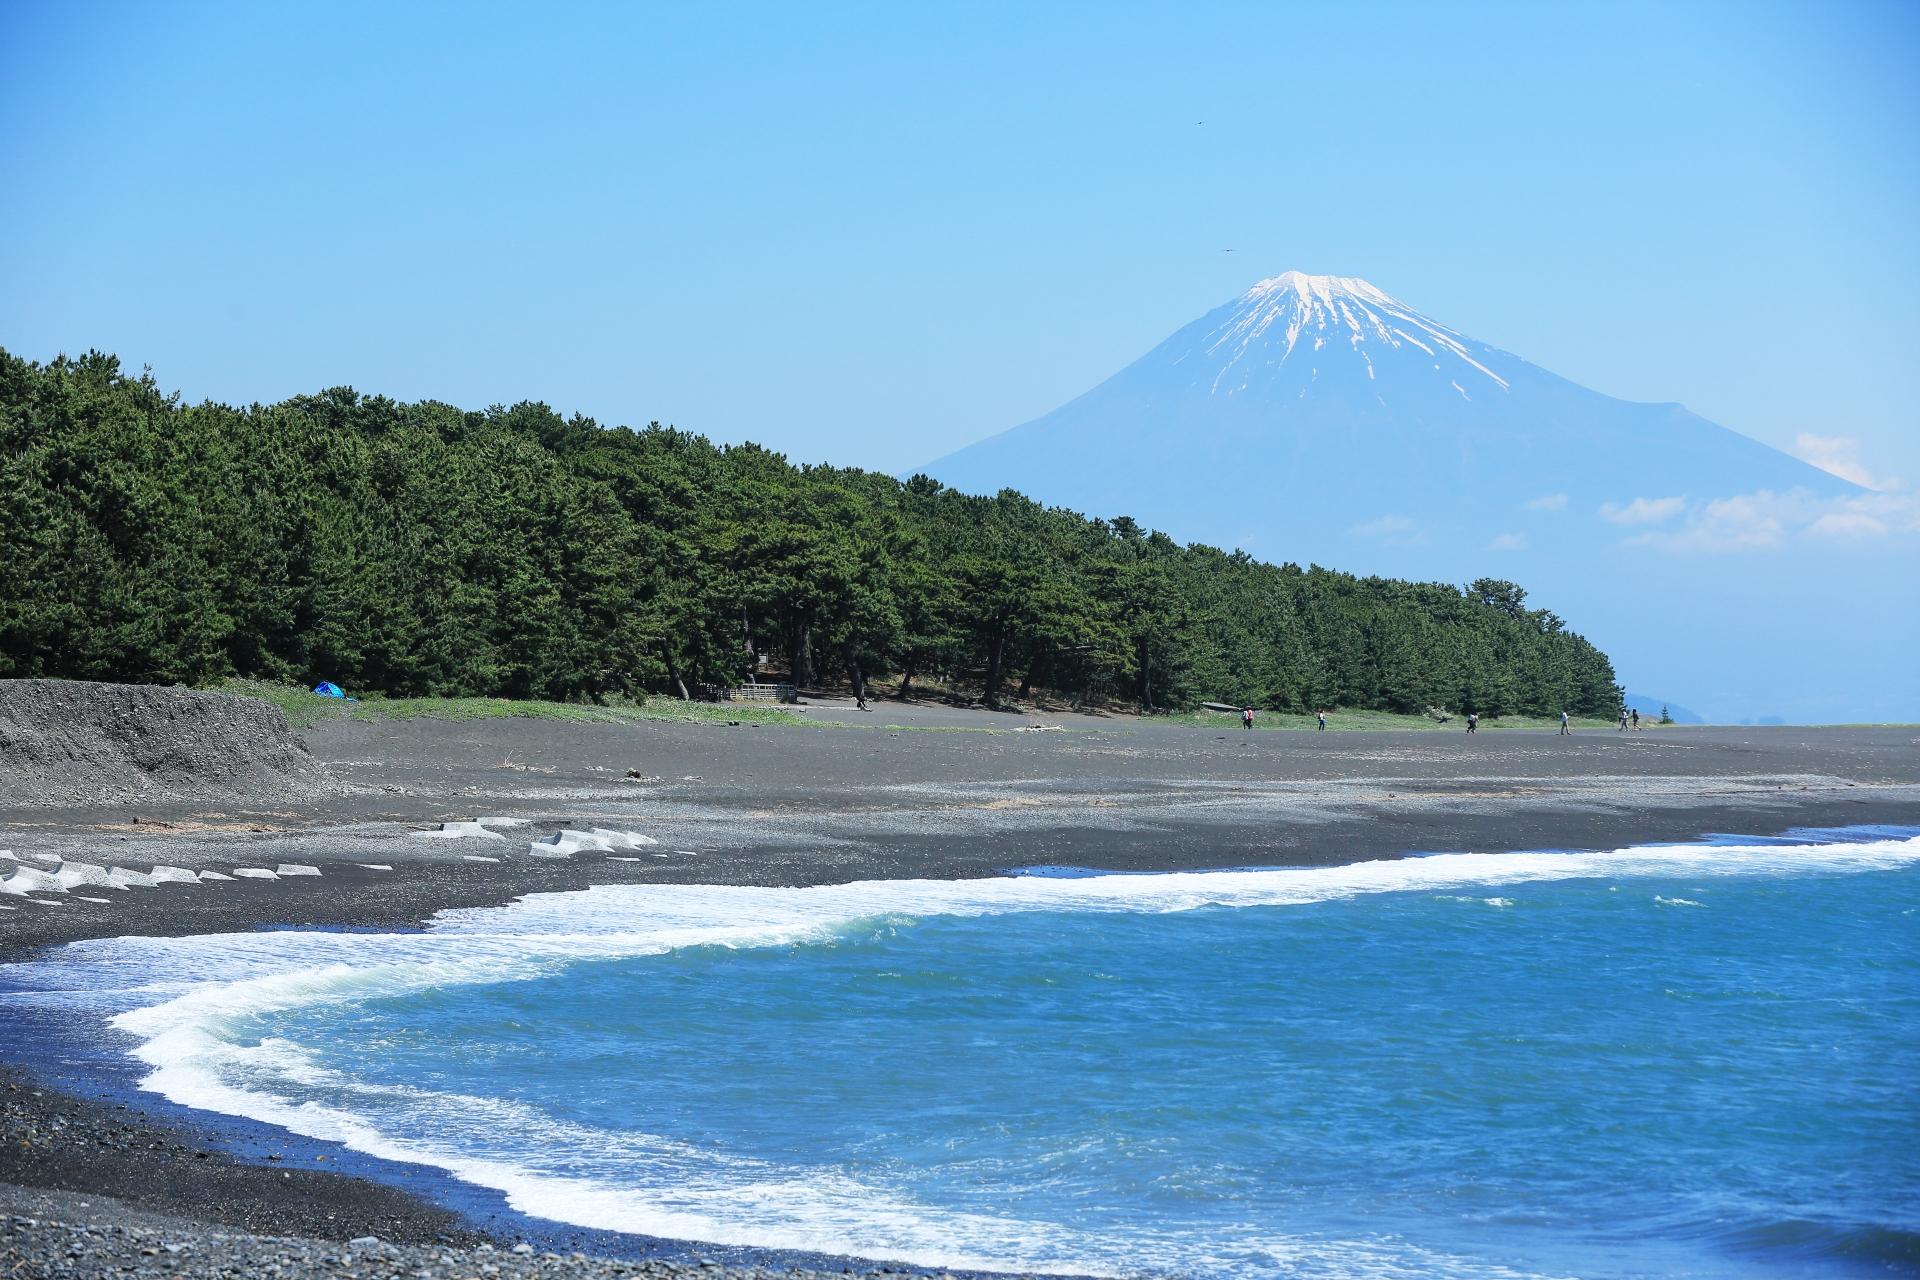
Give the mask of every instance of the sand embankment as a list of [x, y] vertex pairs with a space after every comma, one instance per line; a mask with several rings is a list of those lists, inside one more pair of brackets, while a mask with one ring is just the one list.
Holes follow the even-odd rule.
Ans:
[[98, 807], [139, 803], [179, 805], [233, 804], [260, 805], [318, 796], [334, 789], [330, 775], [295, 738], [281, 710], [257, 699], [167, 687], [52, 680], [0, 680], [0, 808]]

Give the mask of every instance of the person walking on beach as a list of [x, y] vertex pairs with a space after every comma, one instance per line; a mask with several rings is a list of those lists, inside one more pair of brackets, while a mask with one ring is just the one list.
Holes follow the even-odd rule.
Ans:
[[1618, 732], [1622, 732], [1626, 731], [1628, 724], [1628, 710], [1623, 706], [1620, 711], [1619, 716]]
[[1477, 733], [1477, 726], [1479, 717], [1477, 712], [1468, 712], [1466, 719], [1466, 733], [1470, 735]]
[[1253, 707], [1248, 706], [1243, 709], [1242, 716], [1243, 730], [1253, 730], [1255, 718], [1255, 712]]
[[1318, 731], [1325, 731], [1327, 727], [1327, 714], [1323, 709], [1316, 712]]
[[1559, 731], [1560, 735], [1570, 735], [1569, 713], [1563, 709], [1560, 713], [1560, 726]]
[[1632, 709], [1630, 713], [1631, 725], [1631, 730], [1638, 731], [1640, 726], [1639, 722], [1640, 718], [1637, 709]]

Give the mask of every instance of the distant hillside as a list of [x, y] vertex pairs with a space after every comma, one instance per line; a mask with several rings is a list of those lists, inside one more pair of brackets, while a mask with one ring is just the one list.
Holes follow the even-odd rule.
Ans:
[[1094, 522], [1007, 492], [985, 498], [855, 470], [797, 466], [754, 446], [723, 448], [674, 429], [610, 429], [533, 404], [469, 413], [439, 403], [403, 404], [341, 388], [268, 406], [185, 405], [102, 354], [40, 366], [0, 352], [0, 557], [0, 675], [195, 683], [230, 675], [338, 683], [391, 693], [592, 699], [742, 682], [755, 668], [780, 670], [804, 686], [819, 678], [928, 680], [991, 703], [1044, 688], [1074, 700], [1172, 708], [1214, 699], [1289, 711], [1321, 706], [1606, 715], [1619, 694], [1609, 659], [1506, 580], [1482, 579], [1467, 589], [1268, 564], [1202, 546], [1184, 547], [1125, 518]]

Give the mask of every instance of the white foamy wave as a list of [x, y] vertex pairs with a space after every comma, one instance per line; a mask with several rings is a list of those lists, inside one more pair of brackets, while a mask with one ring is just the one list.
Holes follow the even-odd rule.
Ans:
[[[653, 884], [606, 886], [574, 892], [531, 895], [507, 906], [443, 911], [424, 933], [362, 934], [286, 932], [101, 940], [74, 943], [33, 967], [25, 985], [60, 992], [99, 991], [124, 974], [141, 975], [117, 1024], [148, 1042], [179, 1026], [306, 1005], [400, 994], [451, 985], [529, 979], [578, 961], [654, 954], [692, 946], [779, 946], [826, 940], [865, 921], [1043, 911], [1168, 912], [1210, 907], [1286, 906], [1385, 892], [1449, 893], [1489, 900], [1484, 891], [1528, 883], [1578, 879], [1830, 874], [1893, 869], [1920, 861], [1920, 838], [1822, 845], [1655, 846], [1596, 853], [1451, 854], [1327, 867], [1083, 877], [873, 881], [801, 888]], [[166, 984], [150, 986], [154, 974], [168, 975]]]
[[[384, 1159], [434, 1165], [469, 1183], [501, 1191], [516, 1211], [582, 1226], [674, 1238], [825, 1252], [867, 1252], [929, 1265], [988, 1268], [1009, 1257], [1070, 1256], [1071, 1234], [1062, 1228], [973, 1214], [932, 1213], [830, 1168], [796, 1168], [736, 1157], [641, 1133], [608, 1131], [560, 1121], [513, 1101], [358, 1081], [319, 1063], [300, 1046], [276, 1037], [245, 1045], [178, 1028], [147, 1086], [203, 1109], [243, 1115]], [[485, 1132], [486, 1154], [477, 1154], [462, 1137]], [[751, 1222], [753, 1240], [740, 1242], [740, 1224]], [[645, 1186], [629, 1186], [635, 1170], [645, 1170]]]
[[[1207, 907], [1276, 907], [1408, 890], [1510, 907], [1498, 889], [1544, 881], [1840, 874], [1900, 869], [1920, 861], [1920, 838], [1822, 845], [1658, 846], [1599, 853], [1454, 854], [1330, 867], [1143, 875], [880, 881], [801, 888], [630, 884], [531, 896], [504, 907], [441, 912], [424, 932], [363, 934], [287, 932], [98, 940], [73, 944], [10, 975], [35, 1003], [117, 1009], [114, 1023], [140, 1040], [135, 1055], [151, 1069], [143, 1085], [188, 1106], [253, 1118], [384, 1158], [436, 1165], [469, 1182], [502, 1191], [517, 1210], [578, 1225], [724, 1243], [857, 1254], [945, 1267], [1097, 1271], [1098, 1250], [1063, 1226], [925, 1209], [908, 1195], [825, 1168], [780, 1167], [696, 1150], [654, 1136], [585, 1130], [500, 1100], [364, 1084], [320, 1066], [297, 1045], [251, 1031], [259, 1015], [306, 1006], [357, 1001], [458, 985], [528, 980], [583, 961], [662, 954], [690, 946], [765, 947], [822, 942], [887, 921], [1032, 912], [1175, 912]], [[1500, 1274], [1460, 1260], [1416, 1256], [1404, 1242], [1264, 1240], [1252, 1244], [1267, 1272], [1328, 1266], [1354, 1274]], [[1146, 1257], [1134, 1241], [1119, 1270], [1209, 1268], [1168, 1241], [1166, 1257]]]

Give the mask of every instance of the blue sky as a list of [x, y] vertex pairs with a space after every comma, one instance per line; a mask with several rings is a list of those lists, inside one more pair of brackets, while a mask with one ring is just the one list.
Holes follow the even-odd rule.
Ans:
[[1612, 395], [1672, 401], [1785, 448], [1801, 433], [1857, 439], [1860, 465], [1920, 485], [1920, 246], [1920, 8], [1910, 4], [1503, 6], [1068, 5], [643, 7], [76, 5], [11, 0], [0, 8], [0, 345], [36, 359], [100, 346], [196, 398], [266, 401], [335, 384], [473, 406], [535, 397], [612, 422], [670, 421], [724, 440], [756, 439], [801, 458], [901, 469], [1054, 408], [1260, 277], [1290, 268], [1362, 276], [1453, 326]]

